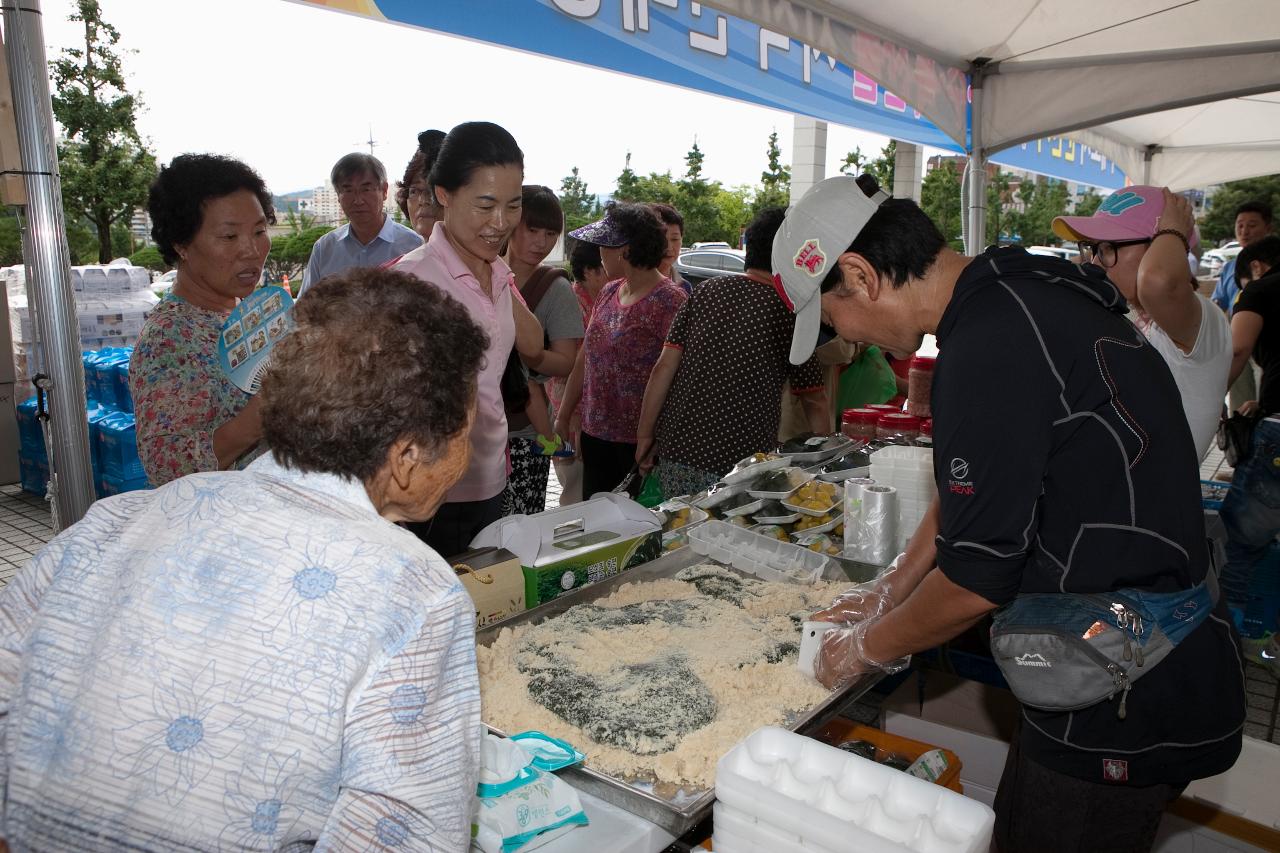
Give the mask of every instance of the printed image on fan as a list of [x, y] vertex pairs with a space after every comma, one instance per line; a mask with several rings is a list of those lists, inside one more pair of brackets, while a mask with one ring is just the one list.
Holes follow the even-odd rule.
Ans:
[[225, 374], [238, 387], [251, 394], [257, 392], [261, 376], [268, 363], [275, 345], [287, 335], [292, 326], [293, 299], [282, 287], [270, 286], [256, 290], [241, 302], [224, 323], [219, 342], [219, 360]]

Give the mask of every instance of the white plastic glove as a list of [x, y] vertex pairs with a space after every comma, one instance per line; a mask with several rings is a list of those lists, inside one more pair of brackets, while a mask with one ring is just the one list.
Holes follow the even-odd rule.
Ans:
[[814, 621], [822, 621], [850, 625], [869, 619], [880, 617], [891, 610], [895, 603], [891, 595], [892, 583], [900, 561], [906, 557], [904, 553], [899, 555], [874, 579], [855, 586], [837, 596], [829, 607], [816, 613], [810, 618]]
[[849, 627], [832, 628], [824, 633], [815, 665], [816, 678], [825, 686], [831, 689], [842, 689], [860, 676], [877, 670], [889, 674], [899, 672], [910, 664], [910, 655], [888, 662], [876, 661], [868, 656], [865, 650], [865, 635], [871, 627], [879, 621], [880, 616], [874, 616]]

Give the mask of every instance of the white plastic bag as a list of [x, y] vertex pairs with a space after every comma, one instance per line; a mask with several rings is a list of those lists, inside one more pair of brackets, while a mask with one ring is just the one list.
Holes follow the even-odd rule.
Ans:
[[530, 753], [511, 740], [486, 733], [481, 745], [481, 763], [472, 847], [487, 853], [508, 853], [533, 850], [588, 822], [576, 791], [553, 774], [539, 769], [533, 763]]

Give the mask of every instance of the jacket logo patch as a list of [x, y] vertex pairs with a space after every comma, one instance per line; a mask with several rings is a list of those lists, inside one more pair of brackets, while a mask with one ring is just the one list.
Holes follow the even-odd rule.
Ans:
[[1103, 777], [1106, 782], [1126, 782], [1128, 779], [1128, 764], [1127, 760], [1112, 759], [1103, 759]]
[[1014, 658], [1015, 665], [1026, 667], [1050, 668], [1053, 666], [1042, 654], [1029, 652]]

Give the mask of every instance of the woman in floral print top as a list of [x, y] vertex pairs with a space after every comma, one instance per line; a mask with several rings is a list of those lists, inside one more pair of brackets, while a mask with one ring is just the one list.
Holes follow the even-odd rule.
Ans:
[[139, 455], [151, 483], [157, 486], [194, 472], [242, 467], [261, 453], [262, 426], [257, 401], [230, 382], [218, 361], [218, 339], [227, 316], [258, 285], [270, 244], [266, 226], [275, 221], [271, 197], [260, 177], [242, 162], [213, 155], [181, 155], [162, 171], [150, 189], [148, 207], [153, 223], [152, 234], [166, 263], [176, 263], [178, 272], [172, 292], [148, 319], [130, 362], [130, 388], [134, 400]]

